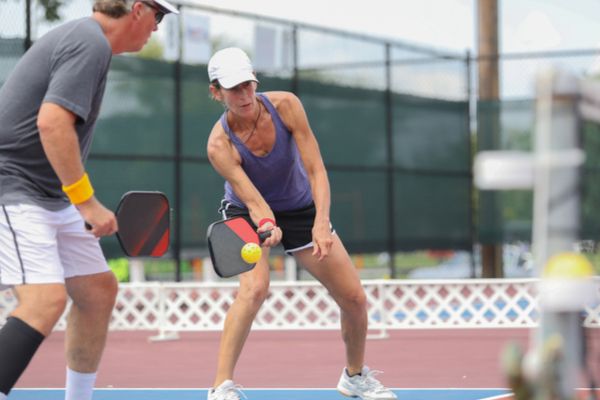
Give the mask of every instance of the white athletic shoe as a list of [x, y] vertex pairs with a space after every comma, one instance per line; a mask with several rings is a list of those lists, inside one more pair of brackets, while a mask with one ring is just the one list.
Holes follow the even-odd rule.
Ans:
[[247, 399], [247, 398], [240, 389], [242, 386], [234, 384], [234, 382], [230, 380], [225, 380], [219, 387], [215, 388], [209, 390], [207, 400], [241, 400], [242, 398]]
[[350, 397], [356, 397], [365, 400], [396, 400], [397, 396], [389, 389], [383, 386], [374, 376], [382, 372], [380, 371], [371, 370], [364, 365], [361, 374], [350, 377], [347, 372], [346, 367], [342, 372], [337, 388], [338, 391], [344, 395]]

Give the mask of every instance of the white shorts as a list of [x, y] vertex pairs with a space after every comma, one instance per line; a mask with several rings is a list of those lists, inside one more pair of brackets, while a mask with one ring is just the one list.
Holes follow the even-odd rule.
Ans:
[[110, 270], [100, 246], [99, 239], [85, 229], [82, 217], [73, 205], [61, 211], [50, 211], [35, 205], [20, 204], [18, 205], [0, 205], [0, 284], [11, 285], [46, 283], [64, 283], [65, 279], [70, 277], [100, 273]]

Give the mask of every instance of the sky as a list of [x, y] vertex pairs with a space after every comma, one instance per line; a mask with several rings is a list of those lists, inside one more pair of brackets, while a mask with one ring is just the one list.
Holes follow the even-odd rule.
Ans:
[[[200, 5], [279, 18], [379, 37], [385, 39], [430, 47], [462, 54], [469, 50], [472, 55], [477, 55], [477, 0], [301, 0], [297, 1], [281, 0], [180, 0], [183, 5]], [[501, 53], [514, 53], [587, 49], [600, 49], [600, 0], [498, 0], [499, 10], [499, 45]], [[531, 75], [540, 67], [535, 63], [523, 64], [508, 62], [503, 67], [503, 95], [518, 97], [526, 95], [531, 91]], [[0, 36], [22, 36], [22, 0], [0, 0]], [[562, 60], [578, 72], [600, 74], [600, 57], [589, 56]], [[88, 15], [92, 0], [65, 0], [66, 5], [61, 13], [65, 19]], [[230, 33], [243, 27], [229, 22], [220, 26], [211, 25], [212, 32], [220, 30]], [[164, 38], [166, 29], [162, 25], [157, 35]], [[42, 35], [47, 27], [36, 33]]]
[[[371, 0], [367, 1], [345, 0], [305, 0], [301, 1], [255, 0], [251, 1], [237, 0], [190, 0], [190, 4], [198, 4], [265, 15], [377, 36], [431, 46], [462, 51], [473, 42], [472, 28], [473, 14], [472, 0]], [[445, 26], [454, 31], [450, 35], [444, 30], [436, 29]]]
[[[477, 45], [477, 22], [476, 17], [478, 0], [303, 0], [299, 1], [279, 0], [179, 0], [184, 4], [196, 4], [275, 17], [356, 32], [458, 52], [470, 50], [475, 54]], [[503, 52], [514, 52], [593, 48], [600, 48], [600, 0], [498, 0], [500, 24], [500, 47]], [[4, 21], [0, 28], [0, 36], [10, 35], [12, 26], [17, 29], [18, 25], [13, 20], [20, 21], [22, 0], [2, 0], [0, 4], [0, 17]], [[65, 0], [66, 6], [62, 14], [66, 18], [75, 13], [87, 12], [91, 0]]]
[[[248, 12], [352, 31], [430, 46], [442, 49], [463, 52], [467, 50], [476, 51], [477, 41], [476, 8], [478, 0], [312, 0], [292, 1], [270, 0], [186, 0], [190, 4], [196, 4]], [[600, 0], [499, 0], [501, 30], [500, 35], [500, 45], [503, 52], [539, 51], [590, 48], [598, 48], [600, 44], [600, 25], [597, 20], [600, 15]]]
[[[292, 1], [270, 0], [187, 0], [188, 3], [252, 13], [361, 33], [463, 54], [468, 51], [475, 57], [478, 51], [477, 0], [312, 0]], [[501, 53], [528, 53], [590, 49], [600, 51], [600, 0], [498, 0], [499, 14], [499, 48]], [[556, 65], [578, 75], [600, 74], [600, 57], [595, 55], [509, 61], [501, 62], [501, 97], [516, 99], [532, 97], [535, 87], [535, 77], [539, 70], [549, 65]], [[220, 27], [224, 29], [235, 29], [232, 27]]]

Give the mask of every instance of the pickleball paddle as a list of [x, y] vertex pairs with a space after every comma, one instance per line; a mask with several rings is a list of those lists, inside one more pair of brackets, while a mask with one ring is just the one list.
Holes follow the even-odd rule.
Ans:
[[[170, 208], [168, 198], [163, 193], [154, 191], [131, 191], [124, 194], [120, 200], [115, 213], [120, 230], [116, 234], [119, 244], [126, 255], [132, 257], [161, 257], [168, 251], [170, 240]], [[90, 225], [86, 223], [86, 228], [91, 229]]]
[[252, 270], [257, 263], [249, 263], [243, 260], [241, 253], [242, 247], [247, 243], [255, 243], [259, 245], [270, 236], [271, 231], [263, 232], [259, 235], [248, 221], [242, 217], [235, 217], [215, 222], [210, 225], [207, 232], [208, 247], [214, 270], [221, 277], [225, 278], [234, 276]]

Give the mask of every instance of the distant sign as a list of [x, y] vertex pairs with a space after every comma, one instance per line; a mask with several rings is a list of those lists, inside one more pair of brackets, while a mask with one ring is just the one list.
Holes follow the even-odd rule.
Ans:
[[180, 23], [181, 25], [181, 36], [182, 40], [181, 53], [181, 61], [187, 64], [206, 64], [208, 61], [212, 52], [212, 48], [210, 40], [210, 20], [207, 16], [190, 13], [180, 15], [180, 19], [170, 17], [167, 21], [164, 57], [166, 60], [173, 61], [179, 59], [180, 50], [179, 46], [180, 40]]

